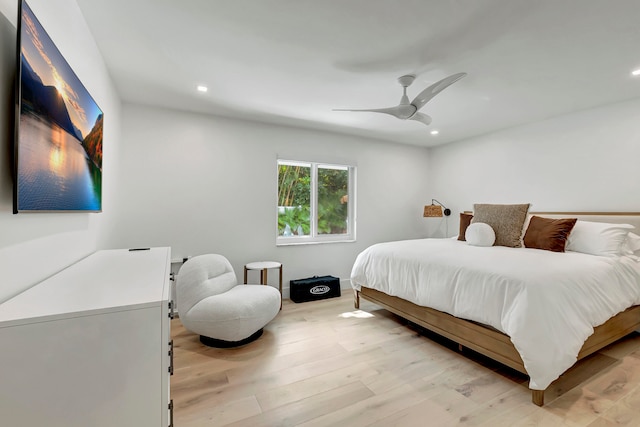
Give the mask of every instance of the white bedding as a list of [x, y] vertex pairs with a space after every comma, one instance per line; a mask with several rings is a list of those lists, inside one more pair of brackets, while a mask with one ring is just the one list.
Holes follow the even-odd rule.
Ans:
[[490, 325], [508, 335], [519, 353], [530, 377], [530, 389], [543, 390], [576, 362], [578, 353], [584, 342], [593, 332], [594, 328], [630, 306], [640, 304], [640, 263], [630, 257], [609, 258], [573, 252], [558, 253], [537, 249], [496, 247], [476, 247], [454, 239], [422, 239], [376, 244], [359, 254], [352, 269], [351, 278], [352, 288], [359, 289], [364, 286], [460, 317]]

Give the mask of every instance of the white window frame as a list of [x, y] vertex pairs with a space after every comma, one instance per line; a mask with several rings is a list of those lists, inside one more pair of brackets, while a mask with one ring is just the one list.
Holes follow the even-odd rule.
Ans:
[[[356, 242], [356, 173], [357, 169], [355, 165], [282, 159], [277, 159], [276, 166], [276, 177], [278, 177], [280, 165], [286, 165], [310, 167], [310, 175], [311, 179], [310, 190], [310, 235], [285, 237], [279, 235], [278, 224], [278, 207], [276, 202], [276, 245], [281, 246], [311, 244], [343, 242]], [[318, 192], [317, 185], [318, 168], [348, 170], [349, 174], [348, 185], [348, 202], [347, 233], [343, 234], [328, 234], [318, 235], [317, 228], [317, 214]], [[276, 201], [278, 197], [278, 179], [276, 179]]]

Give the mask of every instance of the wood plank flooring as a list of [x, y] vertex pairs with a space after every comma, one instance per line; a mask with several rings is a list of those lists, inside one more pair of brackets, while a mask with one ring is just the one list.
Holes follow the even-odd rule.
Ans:
[[203, 346], [196, 335], [186, 331], [178, 318], [172, 321], [175, 350], [175, 373], [171, 380], [171, 393], [174, 400], [174, 420], [177, 427], [214, 426], [380, 426], [446, 426], [640, 426], [640, 334], [635, 333], [585, 359], [566, 373], [546, 391], [544, 408], [533, 405], [525, 376], [469, 350], [458, 351], [457, 344], [421, 330], [371, 303], [361, 300], [361, 310], [354, 310], [351, 292], [344, 292], [343, 297], [299, 304], [284, 300], [282, 311], [265, 329], [262, 337], [253, 343], [234, 349], [215, 349]]

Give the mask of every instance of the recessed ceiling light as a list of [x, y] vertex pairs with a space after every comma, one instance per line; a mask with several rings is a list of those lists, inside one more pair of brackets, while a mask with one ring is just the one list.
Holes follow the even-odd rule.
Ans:
[[634, 76], [640, 76], [640, 69], [635, 69], [637, 70], [633, 70], [631, 74]]
[[439, 131], [437, 130], [433, 130], [429, 133], [431, 133], [431, 135], [438, 135], [439, 133]]
[[202, 85], [198, 85], [197, 88], [197, 89], [199, 92], [203, 92], [204, 93], [208, 91], [208, 88], [206, 86]]

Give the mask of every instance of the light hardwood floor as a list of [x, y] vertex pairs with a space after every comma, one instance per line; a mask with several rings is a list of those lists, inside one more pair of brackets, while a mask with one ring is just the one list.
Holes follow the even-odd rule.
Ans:
[[345, 291], [342, 297], [298, 304], [285, 300], [281, 313], [265, 328], [263, 337], [252, 343], [236, 349], [215, 349], [203, 346], [196, 335], [186, 331], [178, 318], [172, 321], [175, 350], [175, 373], [171, 380], [171, 391], [175, 407], [175, 426], [180, 427], [207, 426], [381, 426], [587, 426], [640, 426], [640, 334], [635, 333], [580, 362], [553, 384], [545, 394], [545, 406], [541, 408], [531, 403], [531, 394], [527, 387], [527, 377], [466, 349], [461, 354], [456, 344], [419, 329], [367, 301], [361, 301], [361, 310], [354, 310], [351, 292]]

